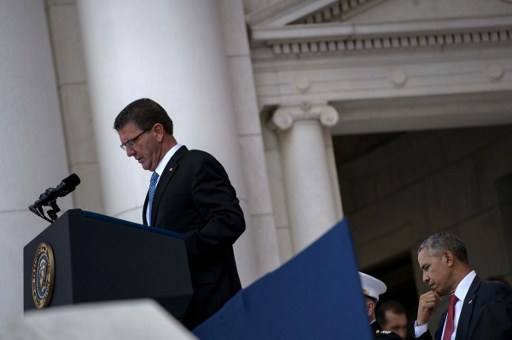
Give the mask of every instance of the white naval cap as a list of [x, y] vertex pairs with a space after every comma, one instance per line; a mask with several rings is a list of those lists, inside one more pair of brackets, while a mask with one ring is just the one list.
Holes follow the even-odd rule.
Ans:
[[375, 278], [365, 273], [359, 272], [363, 295], [367, 296], [374, 299], [379, 300], [379, 295], [385, 293], [387, 289], [386, 285], [382, 281]]

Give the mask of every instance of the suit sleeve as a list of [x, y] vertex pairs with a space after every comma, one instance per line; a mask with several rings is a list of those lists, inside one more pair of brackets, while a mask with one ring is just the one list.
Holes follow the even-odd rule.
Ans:
[[426, 340], [430, 340], [433, 338], [432, 337], [428, 328], [428, 324], [426, 324], [422, 326], [417, 326], [415, 320], [414, 325], [413, 333], [414, 335], [414, 339]]
[[192, 232], [186, 236], [186, 243], [189, 253], [193, 255], [202, 256], [215, 253], [224, 247], [229, 249], [245, 230], [245, 223], [244, 216], [234, 189], [229, 180], [227, 173], [219, 162], [211, 155], [206, 154], [200, 160], [194, 169], [192, 185], [192, 196], [197, 209], [205, 223], [201, 228]]

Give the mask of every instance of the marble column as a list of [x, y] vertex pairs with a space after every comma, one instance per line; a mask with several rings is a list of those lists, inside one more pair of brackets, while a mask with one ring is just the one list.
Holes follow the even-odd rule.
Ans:
[[226, 45], [226, 54], [237, 124], [238, 137], [242, 152], [242, 161], [245, 181], [247, 189], [247, 202], [241, 202], [248, 207], [246, 218], [249, 219], [254, 233], [254, 244], [258, 257], [258, 267], [260, 274], [264, 274], [275, 269], [281, 264], [278, 245], [276, 227], [272, 206], [268, 175], [263, 146], [263, 140], [260, 117], [257, 102], [245, 19], [242, 0], [221, 0], [222, 23]]
[[[69, 175], [69, 171], [55, 78], [50, 41], [48, 33], [44, 1], [12, 1], [0, 1], [0, 43], [3, 47], [0, 51], [0, 92], [2, 131], [0, 135], [0, 142], [4, 150], [0, 180], [0, 267], [3, 273], [0, 282], [0, 334], [4, 334], [6, 326], [23, 315], [23, 247], [50, 224], [46, 221], [29, 212], [28, 208], [48, 187], [54, 187]], [[72, 208], [71, 195], [58, 200], [58, 205], [62, 211]]]
[[292, 240], [295, 253], [299, 252], [324, 233], [338, 221], [340, 208], [337, 206], [336, 193], [338, 189], [332, 179], [331, 163], [324, 140], [324, 126], [333, 126], [338, 121], [338, 113], [333, 107], [326, 105], [313, 105], [306, 104], [299, 106], [283, 106], [277, 109], [271, 120], [278, 132], [288, 207], [292, 233]]
[[101, 183], [101, 175], [98, 168], [97, 148], [94, 128], [93, 127], [83, 49], [76, 5], [68, 0], [54, 0], [48, 2], [47, 10], [57, 79], [57, 87], [60, 100], [62, 117], [71, 170], [81, 178], [82, 183], [79, 188], [74, 194], [76, 208], [103, 213], [103, 195]]
[[[149, 97], [160, 103], [174, 119], [176, 140], [192, 149], [202, 149], [214, 155], [224, 165], [248, 216], [247, 198], [241, 161], [241, 154], [230, 86], [219, 1], [153, 0], [149, 2], [134, 0], [78, 0], [77, 4], [83, 39], [91, 105], [98, 148], [99, 167], [103, 183], [105, 209], [107, 214], [141, 223], [142, 204], [147, 191], [150, 173], [142, 170], [140, 165], [119, 148], [119, 137], [112, 127], [114, 119], [121, 109], [136, 98]], [[254, 281], [258, 274], [258, 268], [253, 240], [252, 229], [248, 223], [247, 231], [237, 243], [236, 252], [241, 277], [244, 284]]]

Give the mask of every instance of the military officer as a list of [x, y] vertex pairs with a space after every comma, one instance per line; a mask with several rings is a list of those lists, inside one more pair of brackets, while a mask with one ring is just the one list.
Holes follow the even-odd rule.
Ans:
[[369, 321], [372, 332], [375, 338], [381, 339], [400, 340], [402, 339], [395, 333], [390, 331], [386, 331], [382, 329], [382, 328], [376, 320], [375, 312], [377, 303], [380, 295], [386, 292], [387, 288], [385, 284], [381, 281], [365, 273], [359, 272], [360, 279], [362, 288], [362, 292], [365, 298], [365, 302]]

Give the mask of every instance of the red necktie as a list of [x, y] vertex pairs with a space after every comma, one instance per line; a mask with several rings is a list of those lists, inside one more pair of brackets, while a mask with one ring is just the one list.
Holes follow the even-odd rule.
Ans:
[[458, 298], [453, 294], [452, 294], [449, 305], [447, 318], [446, 321], [446, 325], [443, 338], [442, 340], [450, 340], [452, 334], [454, 330], [454, 321], [455, 309], [455, 305], [458, 300]]

